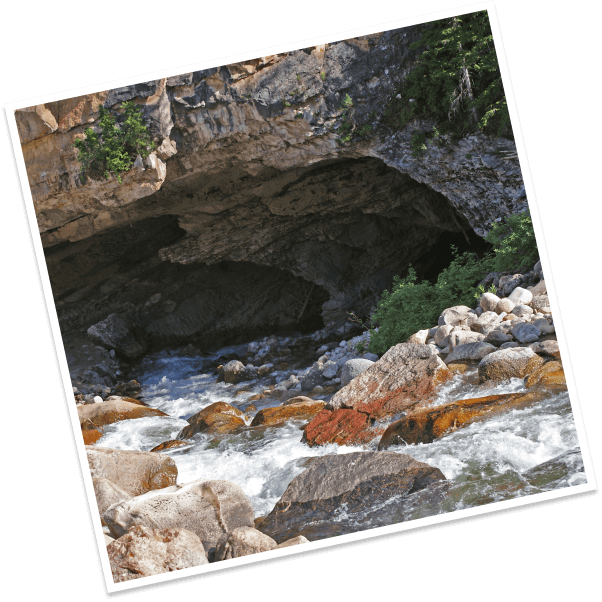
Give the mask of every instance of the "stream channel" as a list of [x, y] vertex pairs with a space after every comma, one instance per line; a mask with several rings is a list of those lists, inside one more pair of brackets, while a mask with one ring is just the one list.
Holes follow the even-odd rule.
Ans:
[[[367, 500], [361, 511], [349, 515], [343, 506], [327, 524], [299, 525], [299, 531], [312, 540], [482, 505], [527, 495], [585, 483], [586, 478], [568, 391], [544, 393], [542, 400], [526, 408], [513, 410], [456, 430], [429, 444], [399, 445], [387, 450], [409, 455], [440, 469], [448, 480], [405, 497], [372, 504]], [[210, 355], [187, 357], [168, 350], [146, 356], [135, 368], [144, 403], [167, 413], [170, 417], [149, 417], [118, 422], [107, 426], [96, 446], [119, 449], [148, 451], [162, 442], [175, 438], [187, 424], [186, 419], [213, 403], [223, 401], [243, 410], [250, 404], [249, 398], [293, 374], [301, 375], [313, 362], [316, 356], [296, 351], [275, 366], [276, 370], [264, 378], [237, 384], [218, 383], [215, 369], [221, 357], [234, 353], [245, 355], [245, 345], [223, 348]], [[179, 485], [199, 479], [224, 479], [238, 484], [252, 502], [257, 518], [270, 512], [293, 478], [307, 468], [315, 457], [377, 449], [380, 436], [364, 447], [333, 444], [311, 447], [301, 442], [303, 421], [291, 421], [278, 427], [247, 427], [229, 435], [195, 434], [187, 446], [165, 450], [177, 464]], [[495, 394], [524, 391], [523, 380], [515, 379], [484, 391], [476, 383], [476, 365], [439, 388], [434, 404]], [[267, 397], [253, 402], [257, 409], [279, 405], [281, 400]], [[327, 400], [332, 396], [298, 391], [300, 395]]]

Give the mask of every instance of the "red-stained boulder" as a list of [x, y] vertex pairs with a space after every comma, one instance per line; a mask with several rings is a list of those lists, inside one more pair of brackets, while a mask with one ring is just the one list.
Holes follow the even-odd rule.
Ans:
[[348, 408], [363, 412], [374, 418], [398, 413], [433, 393], [439, 384], [451, 378], [451, 372], [430, 346], [417, 344], [401, 343], [390, 349], [377, 361], [335, 394], [329, 403], [334, 410]]
[[152, 416], [168, 416], [165, 413], [157, 409], [147, 407], [125, 401], [119, 398], [98, 403], [77, 406], [81, 429], [93, 428], [110, 424], [123, 420], [134, 419]]
[[442, 360], [426, 345], [403, 343], [390, 349], [376, 362], [363, 371], [335, 394], [326, 409], [322, 411], [306, 426], [302, 440], [312, 446], [330, 443], [347, 444], [359, 444], [367, 442], [382, 432], [370, 427], [375, 418], [380, 418], [405, 410], [434, 393], [437, 386], [451, 378], [452, 374]]

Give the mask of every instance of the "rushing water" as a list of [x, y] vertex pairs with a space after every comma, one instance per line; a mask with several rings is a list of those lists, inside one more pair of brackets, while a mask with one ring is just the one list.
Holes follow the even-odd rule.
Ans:
[[[389, 451], [404, 453], [440, 469], [448, 480], [402, 499], [393, 498], [375, 507], [366, 507], [359, 515], [349, 515], [344, 508], [326, 526], [314, 526], [313, 537], [318, 538], [485, 504], [586, 482], [580, 452], [566, 453], [578, 448], [579, 443], [567, 392], [555, 392], [527, 408], [514, 410], [459, 429], [431, 443], [390, 447]], [[179, 484], [199, 479], [225, 479], [238, 484], [250, 499], [258, 517], [269, 513], [292, 479], [308, 467], [313, 457], [377, 449], [378, 438], [366, 447], [329, 445], [310, 448], [301, 442], [301, 422], [292, 421], [283, 426], [247, 428], [230, 435], [196, 434], [187, 446], [166, 451], [177, 464]], [[170, 417], [155, 417], [124, 421], [107, 426], [97, 446], [134, 450], [148, 450], [176, 436], [187, 424], [186, 419], [214, 402], [225, 401], [241, 409], [249, 405], [249, 397], [261, 392], [278, 377], [283, 378], [295, 370], [271, 374], [269, 378], [232, 385], [216, 382], [216, 377], [207, 363], [237, 349], [228, 347], [212, 357], [182, 357], [164, 352], [147, 357], [141, 364], [139, 378], [145, 403], [166, 412]], [[483, 391], [476, 383], [474, 369], [441, 386], [434, 404], [494, 394], [523, 391], [523, 381], [518, 379]], [[257, 408], [279, 405], [280, 400], [268, 398], [253, 402]], [[562, 454], [566, 455], [554, 463], [534, 468]]]

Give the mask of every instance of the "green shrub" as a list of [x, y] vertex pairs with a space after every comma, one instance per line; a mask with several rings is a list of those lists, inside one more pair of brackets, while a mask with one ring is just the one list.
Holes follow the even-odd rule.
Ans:
[[485, 239], [493, 245], [495, 257], [494, 266], [494, 271], [508, 271], [524, 269], [531, 269], [538, 260], [539, 256], [532, 220], [529, 211], [510, 215], [505, 221], [494, 223]]
[[100, 105], [99, 110], [100, 117], [98, 125], [99, 133], [90, 128], [85, 129], [85, 138], [74, 142], [74, 146], [78, 151], [78, 160], [81, 166], [80, 173], [84, 184], [88, 177], [94, 179], [109, 178], [112, 173], [121, 184], [120, 173], [129, 170], [132, 166], [137, 155], [145, 157], [151, 152], [154, 146], [142, 117], [142, 108], [131, 102], [124, 102], [122, 106], [125, 118], [118, 126], [115, 115]]
[[411, 266], [405, 278], [395, 277], [391, 291], [384, 291], [371, 320], [379, 324], [378, 332], [371, 330], [370, 351], [381, 354], [391, 347], [405, 340], [411, 335], [419, 330], [436, 326], [439, 316], [444, 309], [457, 305], [473, 306], [478, 284], [485, 274], [491, 270], [493, 260], [490, 255], [479, 260], [472, 252], [459, 255], [456, 248], [452, 247], [453, 260], [448, 267], [441, 272], [434, 284], [425, 280], [418, 282], [415, 270]]

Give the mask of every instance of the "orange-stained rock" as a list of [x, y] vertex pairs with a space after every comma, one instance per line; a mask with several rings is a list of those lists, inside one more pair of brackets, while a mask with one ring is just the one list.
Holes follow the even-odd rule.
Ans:
[[254, 412], [258, 409], [256, 407], [254, 404], [250, 404], [244, 409], [244, 413], [247, 414]]
[[177, 436], [178, 439], [190, 439], [195, 433], [204, 432], [211, 434], [226, 434], [246, 425], [243, 412], [225, 402], [216, 402], [207, 407], [188, 419], [189, 425], [182, 430]]
[[292, 398], [291, 398], [283, 402], [283, 405], [288, 405], [302, 402], [315, 401], [311, 398], [306, 396], [297, 396]]
[[450, 379], [452, 374], [444, 363], [428, 345], [401, 343], [389, 349], [380, 359], [365, 370], [334, 395], [329, 404], [335, 410], [349, 408], [368, 414], [374, 418], [394, 414], [406, 409], [417, 402], [434, 393], [438, 385]]
[[456, 363], [452, 363], [447, 365], [447, 366], [450, 371], [451, 372], [455, 374], [462, 374], [466, 372], [471, 366], [470, 364]]
[[257, 394], [250, 397], [249, 397], [247, 401], [251, 402], [260, 400], [265, 398], [266, 396], [263, 394]]
[[341, 409], [333, 411], [324, 409], [305, 427], [303, 436], [301, 441], [306, 443], [311, 447], [330, 443], [345, 444], [357, 444], [364, 443], [374, 438], [378, 433], [370, 429], [370, 423], [367, 414], [350, 409]]
[[116, 399], [99, 403], [77, 406], [78, 413], [81, 427], [86, 428], [102, 426], [114, 423], [123, 420], [134, 419], [152, 416], [168, 416], [165, 413], [157, 409], [142, 406], [126, 401]]
[[99, 430], [95, 429], [83, 429], [82, 433], [85, 445], [91, 445], [98, 441], [101, 438], [102, 434]]
[[483, 419], [514, 408], [527, 406], [540, 400], [538, 396], [528, 393], [515, 393], [489, 396], [473, 399], [461, 400], [443, 405], [427, 408], [411, 412], [401, 419], [391, 424], [384, 433], [379, 444], [379, 450], [383, 450], [392, 445], [404, 444], [429, 443], [445, 434], [448, 430], [453, 429], [469, 424], [477, 419]]
[[322, 401], [309, 400], [260, 410], [253, 419], [251, 426], [257, 426], [262, 425], [267, 426], [271, 426], [283, 424], [290, 420], [308, 420], [312, 418], [322, 410], [326, 404]]
[[158, 452], [167, 449], [175, 448], [191, 444], [187, 441], [175, 440], [168, 440], [156, 446], [149, 451], [154, 452]]
[[566, 385], [566, 377], [561, 362], [557, 361], [552, 361], [545, 364], [535, 372], [528, 376], [525, 382], [525, 386], [529, 388], [537, 384], [545, 386], [549, 386]]

